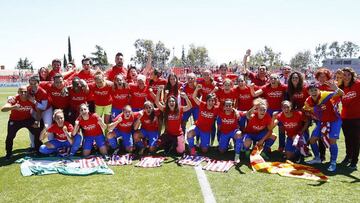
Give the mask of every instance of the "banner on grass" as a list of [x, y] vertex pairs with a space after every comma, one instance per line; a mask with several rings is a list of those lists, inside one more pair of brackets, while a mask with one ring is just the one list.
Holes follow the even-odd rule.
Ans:
[[203, 168], [203, 170], [211, 171], [216, 172], [227, 172], [232, 168], [230, 167], [234, 166], [234, 161], [227, 161], [215, 160], [211, 160], [209, 159], [207, 163]]
[[149, 156], [141, 158], [141, 160], [134, 166], [138, 167], [149, 168], [160, 167], [165, 159], [165, 157], [156, 157]]
[[132, 163], [133, 156], [130, 154], [126, 154], [121, 156], [117, 155], [113, 155], [109, 161], [107, 163], [108, 165], [113, 166], [114, 166], [131, 165]]
[[22, 164], [20, 166], [22, 175], [24, 176], [53, 174], [76, 175], [82, 176], [94, 174], [104, 174], [113, 175], [114, 173], [106, 164], [102, 157], [93, 156], [86, 158], [62, 158], [56, 157], [36, 158], [31, 158], [27, 157], [19, 160], [17, 162]]
[[266, 172], [267, 173], [274, 174], [278, 174], [282, 176], [289, 177], [299, 178], [304, 179], [320, 181], [326, 181], [328, 180], [327, 176], [326, 176], [319, 170], [310, 166], [292, 163], [293, 162], [287, 161], [286, 163], [278, 162], [266, 162], [260, 155], [262, 150], [257, 147], [255, 147], [252, 152], [250, 156], [250, 163], [254, 171]]
[[184, 155], [181, 159], [177, 161], [178, 164], [183, 165], [196, 166], [200, 165], [203, 161], [207, 160], [207, 158], [202, 156], [198, 156]]

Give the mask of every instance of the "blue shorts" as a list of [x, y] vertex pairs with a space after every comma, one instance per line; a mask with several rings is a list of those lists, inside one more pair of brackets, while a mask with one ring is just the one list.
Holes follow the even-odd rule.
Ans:
[[240, 129], [244, 129], [246, 125], [247, 121], [247, 117], [245, 116], [241, 116], [238, 122]]
[[289, 137], [287, 137], [286, 141], [285, 150], [286, 152], [290, 152], [294, 153], [298, 150], [297, 149], [294, 145], [293, 147], [293, 139]]
[[226, 134], [222, 133], [221, 132], [219, 144], [219, 149], [224, 151], [228, 149], [229, 142], [231, 138], [234, 139], [235, 134], [240, 130], [236, 129], [235, 130], [231, 132]]
[[190, 110], [183, 113], [182, 121], [188, 121], [188, 120], [192, 114], [194, 121], [196, 121], [198, 119], [199, 109], [198, 107], [194, 107], [190, 109]]
[[159, 136], [159, 132], [157, 131], [148, 131], [144, 129], [142, 129], [140, 130], [144, 137], [145, 138], [149, 141], [149, 146], [152, 147], [157, 146], [157, 141]]
[[119, 129], [115, 128], [113, 132], [115, 132], [116, 136], [116, 138], [117, 138], [121, 137], [122, 139], [123, 146], [126, 148], [134, 146], [133, 145], [133, 140], [131, 132], [129, 133], [121, 132]]
[[111, 114], [111, 120], [114, 120], [122, 111], [122, 109], [117, 109], [119, 108], [112, 107]]
[[[329, 138], [335, 139], [339, 139], [340, 131], [341, 131], [342, 121], [339, 117], [336, 121], [330, 122], [330, 127]], [[312, 134], [312, 136], [319, 138], [321, 137], [321, 123], [320, 121], [316, 121], [316, 126], [313, 131]]]
[[140, 108], [132, 108], [133, 113], [134, 112], [138, 112], [144, 109]]
[[201, 139], [200, 146], [202, 148], [208, 148], [210, 145], [211, 132], [204, 132], [200, 130], [196, 125], [195, 128], [194, 128], [196, 136], [200, 136], [200, 141]]
[[103, 134], [95, 136], [84, 136], [83, 147], [84, 150], [91, 150], [94, 142], [95, 141], [98, 148], [102, 148], [101, 147], [105, 146], [105, 138]]
[[50, 140], [49, 143], [50, 143], [57, 149], [65, 147], [71, 147], [71, 145], [69, 141], [60, 141], [56, 139], [52, 139], [54, 140]]
[[264, 138], [268, 131], [268, 129], [264, 129], [266, 130], [263, 130], [260, 132], [256, 134], [245, 133], [244, 136], [244, 141], [248, 139], [252, 140], [253, 142], [257, 142], [263, 138]]

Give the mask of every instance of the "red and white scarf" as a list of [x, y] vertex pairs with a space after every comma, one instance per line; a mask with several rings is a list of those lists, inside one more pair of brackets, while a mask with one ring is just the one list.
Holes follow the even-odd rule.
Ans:
[[203, 168], [203, 170], [211, 171], [216, 172], [227, 172], [232, 168], [230, 167], [234, 166], [234, 161], [227, 161], [215, 160], [211, 160], [209, 159], [207, 163]]
[[181, 159], [177, 161], [178, 164], [183, 165], [196, 166], [200, 165], [203, 161], [207, 160], [207, 158], [202, 156], [198, 156], [184, 155]]
[[133, 156], [130, 154], [126, 154], [121, 156], [117, 155], [112, 155], [111, 159], [106, 163], [109, 165], [114, 166], [131, 165], [132, 163]]
[[165, 157], [156, 157], [149, 156], [141, 158], [141, 160], [134, 166], [138, 167], [149, 168], [160, 167], [165, 159]]

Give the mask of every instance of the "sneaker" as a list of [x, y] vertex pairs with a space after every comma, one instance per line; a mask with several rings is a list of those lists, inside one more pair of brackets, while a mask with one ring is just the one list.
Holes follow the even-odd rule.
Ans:
[[112, 154], [113, 155], [118, 155], [118, 154], [120, 150], [119, 148], [116, 148]]
[[103, 159], [106, 161], [109, 161], [110, 159], [111, 158], [107, 155], [103, 155]]
[[5, 159], [7, 161], [11, 160], [12, 156], [12, 154], [10, 153], [8, 154], [6, 154]]
[[357, 170], [357, 164], [353, 163], [352, 162], [349, 166], [349, 169], [353, 170]]
[[195, 147], [194, 147], [190, 149], [190, 155], [192, 156], [196, 156], [196, 151]]
[[337, 171], [336, 170], [336, 162], [331, 162], [327, 170], [331, 172]]
[[321, 159], [319, 158], [315, 158], [309, 161], [306, 161], [307, 164], [318, 164], [322, 163]]
[[348, 166], [351, 162], [351, 160], [346, 156], [342, 162], [339, 164], [346, 166]]
[[234, 161], [236, 164], [240, 163], [240, 155], [239, 154], [235, 154]]

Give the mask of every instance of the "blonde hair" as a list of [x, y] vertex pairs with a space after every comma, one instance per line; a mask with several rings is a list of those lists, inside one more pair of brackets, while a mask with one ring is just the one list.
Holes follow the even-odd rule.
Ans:
[[63, 114], [64, 116], [64, 113], [62, 109], [55, 109], [53, 113], [53, 120], [57, 120], [56, 119], [57, 114]]

